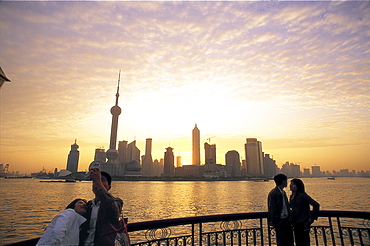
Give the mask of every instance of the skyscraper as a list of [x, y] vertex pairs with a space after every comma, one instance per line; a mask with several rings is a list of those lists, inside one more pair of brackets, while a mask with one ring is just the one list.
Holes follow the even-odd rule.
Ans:
[[216, 164], [216, 144], [208, 144], [207, 141], [204, 145], [205, 151], [205, 164]]
[[79, 147], [76, 142], [76, 140], [75, 139], [75, 143], [71, 145], [71, 149], [69, 155], [68, 154], [67, 166], [66, 170], [67, 170], [73, 173], [77, 172], [78, 168], [79, 157], [79, 153], [78, 149]]
[[174, 175], [175, 171], [174, 162], [174, 157], [173, 148], [169, 147], [167, 149], [166, 147], [166, 152], [164, 154], [164, 176], [170, 176]]
[[132, 161], [136, 161], [140, 163], [140, 151], [136, 146], [136, 140], [133, 141], [127, 145], [127, 159], [129, 162]]
[[152, 153], [151, 155], [152, 149], [152, 140], [151, 138], [147, 138], [146, 141], [146, 145], [145, 154], [143, 158], [142, 167], [142, 175], [145, 176], [153, 176], [152, 171], [153, 166]]
[[200, 132], [198, 128], [196, 123], [195, 126], [193, 130], [192, 131], [192, 165], [199, 165], [201, 164], [200, 157]]
[[119, 141], [118, 147], [119, 157], [119, 163], [122, 164], [126, 164], [130, 161], [127, 158], [127, 143], [129, 143], [125, 140], [121, 140], [123, 141]]
[[258, 142], [256, 138], [246, 138], [247, 142], [245, 145], [246, 163], [247, 175], [252, 176], [259, 176], [264, 175], [263, 159], [262, 146], [261, 142], [259, 140]]
[[228, 151], [225, 155], [226, 169], [227, 175], [233, 177], [240, 176], [241, 172], [241, 166], [240, 157], [239, 153], [235, 150], [230, 150], [232, 151]]

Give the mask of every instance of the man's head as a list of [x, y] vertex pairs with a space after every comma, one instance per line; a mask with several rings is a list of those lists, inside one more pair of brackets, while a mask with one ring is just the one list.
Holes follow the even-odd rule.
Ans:
[[102, 171], [101, 172], [101, 180], [103, 184], [103, 185], [108, 192], [111, 188], [111, 185], [112, 179], [109, 173]]
[[274, 176], [274, 179], [276, 186], [281, 186], [286, 187], [287, 185], [287, 176], [283, 174], [278, 174]]

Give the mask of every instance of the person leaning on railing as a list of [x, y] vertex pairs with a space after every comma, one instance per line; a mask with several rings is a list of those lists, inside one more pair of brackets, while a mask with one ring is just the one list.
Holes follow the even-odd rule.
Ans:
[[[292, 191], [292, 195], [290, 197], [290, 207], [292, 211], [292, 222], [294, 233], [294, 238], [297, 246], [310, 246], [310, 236], [309, 234], [310, 230], [310, 226], [318, 217], [320, 205], [306, 193], [303, 181], [299, 179], [292, 179], [290, 185], [290, 190]], [[310, 212], [310, 204], [313, 208], [314, 211]]]

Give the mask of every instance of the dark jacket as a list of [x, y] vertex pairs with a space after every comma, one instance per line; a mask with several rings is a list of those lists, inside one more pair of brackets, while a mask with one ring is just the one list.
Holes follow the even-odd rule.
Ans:
[[[306, 193], [305, 192], [303, 193], [299, 193], [295, 195], [293, 199], [292, 200], [292, 195], [290, 201], [290, 206], [292, 210], [292, 223], [294, 224], [299, 223], [303, 223], [307, 221], [310, 217], [313, 220], [317, 220], [319, 211], [320, 205]], [[314, 206], [312, 212], [310, 212], [310, 205]]]
[[[95, 230], [94, 244], [95, 246], [102, 245], [101, 238], [102, 231], [108, 226], [108, 228], [112, 222], [114, 224], [118, 222], [122, 210], [123, 202], [120, 198], [115, 198], [105, 189], [103, 188], [97, 191], [97, 195], [101, 203], [99, 208], [98, 213]], [[87, 204], [87, 211], [86, 215], [87, 221], [83, 225], [82, 229], [80, 233], [80, 245], [84, 245], [84, 241], [85, 241], [88, 235], [90, 220], [92, 209], [92, 199]]]
[[[283, 206], [283, 195], [280, 190], [279, 187], [276, 187], [270, 191], [268, 195], [268, 220], [270, 225], [272, 226], [276, 226], [280, 224], [281, 222], [281, 214]], [[287, 208], [288, 208], [289, 203], [287, 198], [285, 195], [285, 200]]]

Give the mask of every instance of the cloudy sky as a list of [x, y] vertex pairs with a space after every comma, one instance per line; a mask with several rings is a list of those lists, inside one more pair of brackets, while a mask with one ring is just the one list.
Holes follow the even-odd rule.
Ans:
[[10, 171], [32, 172], [65, 168], [68, 153], [76, 138], [80, 148], [80, 170], [85, 170], [93, 159], [95, 147], [108, 148], [111, 122], [110, 108], [114, 105], [119, 69], [121, 76], [119, 104], [122, 110], [119, 121], [118, 140], [136, 141], [143, 155], [146, 138], [153, 138], [153, 158], [162, 158], [166, 147], [172, 146], [176, 155], [182, 155], [183, 164], [191, 163], [191, 132], [195, 124], [200, 128], [202, 144], [208, 140], [217, 146], [217, 162], [223, 164], [227, 150], [237, 150], [244, 160], [244, 144], [251, 136], [262, 142], [263, 151], [273, 156], [279, 167], [287, 161], [298, 164], [304, 169], [318, 164], [322, 170], [344, 169], [369, 170], [370, 130], [370, 2], [292, 2], [278, 1], [256, 2], [51, 2], [0, 1], [1, 50], [0, 65], [11, 81], [0, 88], [1, 116], [1, 136], [0, 163], [10, 163]]

